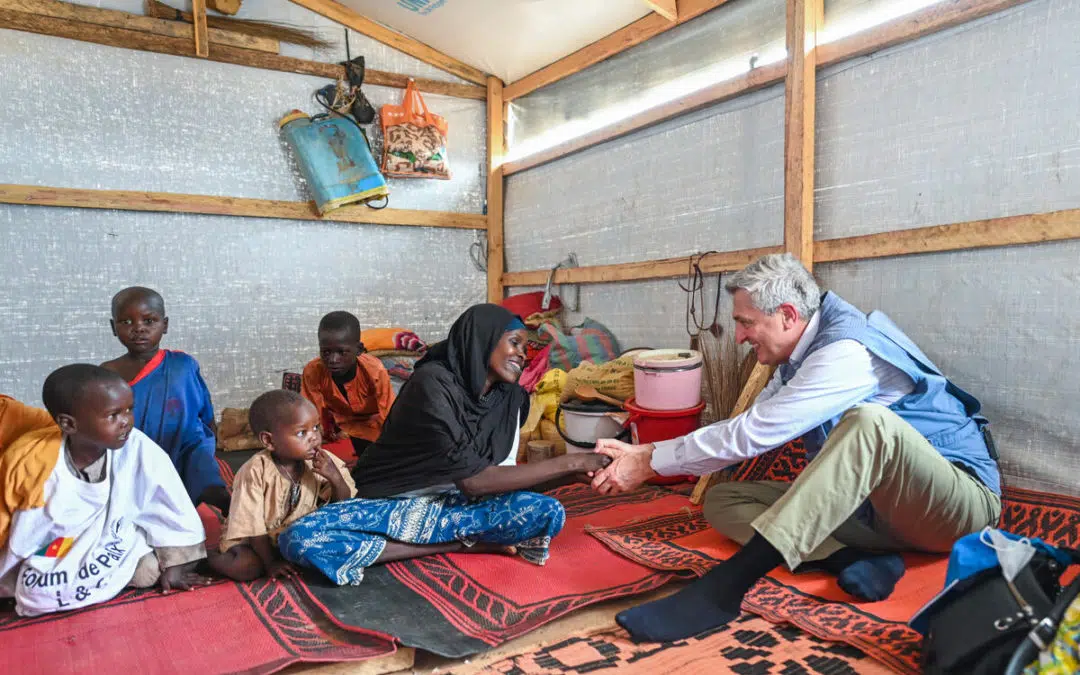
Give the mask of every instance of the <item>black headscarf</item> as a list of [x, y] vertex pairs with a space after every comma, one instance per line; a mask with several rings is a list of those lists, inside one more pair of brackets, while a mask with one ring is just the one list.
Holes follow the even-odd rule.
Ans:
[[402, 389], [390, 411], [379, 439], [365, 450], [353, 472], [359, 497], [379, 498], [466, 479], [506, 459], [518, 432], [518, 420], [527, 418], [529, 401], [525, 390], [517, 384], [498, 382], [484, 395], [491, 356], [507, 327], [517, 318], [509, 311], [495, 304], [480, 304], [469, 308], [455, 321], [446, 340], [431, 347]]

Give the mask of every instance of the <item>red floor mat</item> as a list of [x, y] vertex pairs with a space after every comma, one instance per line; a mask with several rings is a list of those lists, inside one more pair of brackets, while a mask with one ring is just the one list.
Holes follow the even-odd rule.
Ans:
[[126, 591], [110, 602], [77, 611], [34, 618], [19, 618], [9, 611], [0, 615], [0, 672], [28, 674], [137, 672], [141, 675], [241, 673], [268, 674], [298, 662], [360, 661], [394, 653], [394, 642], [374, 634], [336, 629], [296, 588], [281, 582], [260, 581], [249, 584], [223, 582], [195, 591], [161, 595], [156, 591]]
[[552, 542], [550, 559], [544, 567], [535, 566], [515, 557], [485, 554], [455, 554], [434, 556], [370, 568], [360, 586], [336, 588], [309, 576], [305, 578], [315, 599], [344, 627], [360, 627], [397, 637], [402, 644], [450, 657], [466, 656], [516, 637], [582, 607], [608, 599], [641, 593], [657, 588], [677, 576], [690, 576], [685, 572], [661, 572], [615, 554], [586, 531], [591, 528], [611, 527], [641, 520], [654, 513], [676, 511], [687, 504], [686, 488], [680, 492], [652, 486], [626, 495], [604, 498], [583, 485], [563, 488], [551, 493], [562, 501], [569, 517], [563, 530]]

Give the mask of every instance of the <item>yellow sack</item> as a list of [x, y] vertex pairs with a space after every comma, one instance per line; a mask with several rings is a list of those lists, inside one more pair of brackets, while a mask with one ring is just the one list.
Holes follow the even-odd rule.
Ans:
[[534, 392], [533, 405], [541, 409], [541, 417], [553, 422], [567, 381], [567, 373], [560, 369], [553, 369], [545, 373], [538, 384]]
[[554, 456], [558, 456], [566, 453], [566, 445], [559, 434], [554, 422], [562, 390], [567, 374], [559, 369], [551, 369], [542, 377], [530, 399], [530, 412], [520, 430], [518, 461], [524, 464], [527, 453], [527, 444], [529, 440], [545, 440], [554, 442]]
[[599, 393], [624, 401], [634, 396], [634, 375], [633, 356], [626, 355], [599, 365], [586, 361], [573, 369], [567, 374], [565, 383], [562, 389], [561, 400], [565, 401], [573, 398], [575, 389], [585, 384], [594, 387]]

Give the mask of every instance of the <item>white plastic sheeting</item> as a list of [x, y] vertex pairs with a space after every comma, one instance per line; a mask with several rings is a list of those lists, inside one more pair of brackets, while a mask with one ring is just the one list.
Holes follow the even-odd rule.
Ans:
[[589, 68], [513, 101], [510, 106], [508, 153], [510, 158], [518, 158], [581, 134], [582, 127], [600, 128], [640, 111], [743, 74], [755, 65], [784, 58], [785, 0], [731, 0], [720, 7]]
[[364, 16], [374, 19], [474, 67], [497, 76], [510, 83], [585, 46], [646, 15], [651, 11], [641, 0], [466, 0], [341, 0], [345, 4]]

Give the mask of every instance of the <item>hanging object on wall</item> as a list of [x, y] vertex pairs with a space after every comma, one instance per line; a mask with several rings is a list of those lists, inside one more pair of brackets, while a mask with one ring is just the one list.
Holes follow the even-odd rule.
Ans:
[[[350, 102], [349, 111], [359, 124], [369, 124], [374, 121], [376, 113], [375, 109], [363, 93], [361, 89], [365, 75], [365, 60], [362, 55], [344, 62], [344, 66], [349, 88]], [[346, 48], [348, 53], [348, 35], [346, 31]]]
[[207, 0], [207, 8], [226, 15], [235, 15], [241, 6], [242, 0]]
[[450, 173], [447, 157], [447, 142], [448, 124], [444, 118], [429, 111], [414, 81], [410, 78], [407, 85], [401, 105], [383, 105], [380, 116], [384, 140], [382, 167], [384, 175], [405, 178], [427, 178], [450, 179]]
[[[317, 32], [275, 22], [238, 19], [225, 17], [207, 16], [208, 27], [249, 35], [268, 38], [303, 46], [321, 49], [331, 47], [331, 43], [321, 38]], [[156, 0], [144, 0], [144, 11], [147, 16], [169, 20], [193, 23], [193, 15]]]
[[385, 179], [379, 172], [367, 140], [360, 127], [350, 117], [322, 115], [310, 116], [300, 110], [293, 110], [280, 121], [279, 125], [288, 144], [294, 153], [314, 199], [317, 210], [322, 214], [346, 204], [371, 201], [388, 197], [389, 192]]
[[[570, 269], [579, 267], [576, 253], [570, 252], [568, 257], [551, 268], [545, 288], [543, 299], [543, 304], [546, 308], [555, 294], [554, 286], [555, 284], [554, 280], [555, 274], [559, 269]], [[568, 310], [572, 312], [576, 312], [580, 311], [580, 286], [575, 283], [572, 287], [574, 298], [573, 302], [567, 305]], [[562, 293], [560, 284], [560, 294]]]

